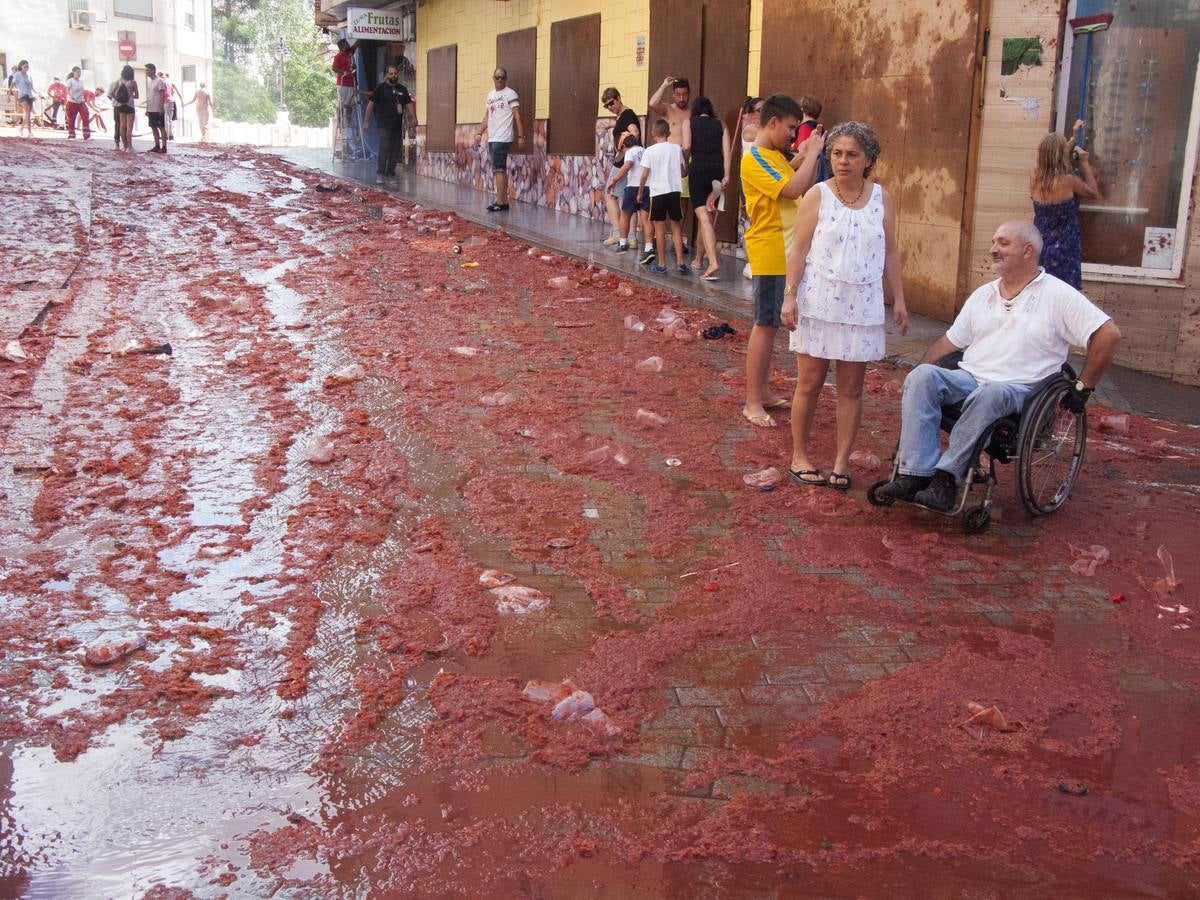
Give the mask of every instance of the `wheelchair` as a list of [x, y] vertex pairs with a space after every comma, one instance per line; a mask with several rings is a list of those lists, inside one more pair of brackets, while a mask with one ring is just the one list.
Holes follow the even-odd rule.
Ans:
[[[1017, 493], [1023, 507], [1031, 516], [1040, 517], [1053, 513], [1067, 501], [1082, 465], [1086, 446], [1087, 412], [1073, 413], [1061, 404], [1076, 379], [1075, 371], [1065, 362], [1060, 370], [1034, 385], [1019, 411], [996, 420], [977, 439], [956, 506], [948, 511], [934, 510], [917, 503], [906, 503], [951, 517], [961, 516], [964, 533], [971, 535], [985, 532], [991, 520], [992, 496], [996, 483], [996, 464], [1016, 462]], [[891, 478], [872, 483], [867, 492], [868, 501], [874, 506], [885, 507], [904, 500], [879, 494], [879, 489], [899, 475], [899, 452], [894, 455]], [[940, 429], [949, 434], [962, 412], [962, 403], [943, 406]], [[942, 368], [957, 369], [963, 353], [956, 351], [934, 363]], [[983, 490], [982, 501], [968, 507], [973, 491]]]

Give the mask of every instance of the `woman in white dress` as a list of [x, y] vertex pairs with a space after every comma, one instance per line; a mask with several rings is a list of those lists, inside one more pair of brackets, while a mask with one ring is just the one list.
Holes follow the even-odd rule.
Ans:
[[[845, 122], [832, 129], [824, 142], [834, 176], [807, 193], [798, 207], [794, 239], [790, 251], [781, 320], [790, 331], [790, 348], [797, 353], [798, 374], [791, 415], [793, 447], [790, 471], [793, 479], [803, 485], [822, 485], [844, 491], [850, 489], [849, 460], [861, 418], [863, 384], [867, 362], [882, 359], [885, 349], [885, 288], [893, 302], [893, 315], [901, 334], [907, 333], [907, 316], [901, 280], [895, 206], [890, 194], [870, 177], [881, 148], [874, 132], [863, 123]], [[837, 445], [833, 467], [826, 478], [812, 463], [809, 451], [811, 428], [819, 396], [831, 361], [836, 359]]]

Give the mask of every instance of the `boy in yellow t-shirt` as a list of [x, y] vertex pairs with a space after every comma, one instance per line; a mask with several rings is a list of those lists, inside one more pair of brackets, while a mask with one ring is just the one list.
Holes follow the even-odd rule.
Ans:
[[795, 222], [796, 200], [812, 186], [823, 142], [823, 129], [818, 127], [790, 163], [782, 151], [790, 145], [803, 114], [795, 100], [785, 94], [774, 94], [763, 103], [756, 143], [742, 156], [740, 175], [746, 210], [750, 223], [744, 241], [752, 272], [755, 303], [755, 322], [748, 341], [746, 370], [747, 396], [742, 415], [757, 427], [773, 427], [776, 423], [766, 410], [786, 407], [788, 400], [781, 398], [767, 399], [768, 381], [774, 338], [781, 324], [780, 314], [786, 283], [786, 258]]

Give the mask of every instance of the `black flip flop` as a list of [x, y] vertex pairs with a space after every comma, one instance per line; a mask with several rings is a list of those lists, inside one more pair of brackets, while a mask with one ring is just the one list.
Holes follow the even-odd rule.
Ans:
[[849, 491], [852, 485], [852, 480], [849, 474], [838, 473], [831, 471], [824, 483], [829, 488], [840, 491], [845, 492]]
[[[821, 474], [819, 469], [793, 470], [789, 468], [788, 473], [794, 482], [802, 486], [823, 486], [827, 484], [825, 479], [819, 477]], [[803, 478], [807, 475], [815, 475], [819, 478], [815, 480], [810, 480]]]

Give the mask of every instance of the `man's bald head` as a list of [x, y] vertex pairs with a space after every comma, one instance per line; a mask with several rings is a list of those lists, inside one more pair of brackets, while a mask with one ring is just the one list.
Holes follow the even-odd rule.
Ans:
[[993, 236], [990, 249], [993, 271], [1007, 281], [1014, 279], [1024, 281], [1031, 279], [1037, 270], [1043, 246], [1043, 240], [1038, 230], [1031, 222], [1024, 220], [1015, 220], [1004, 223], [998, 227]]
[[1044, 244], [1043, 238], [1033, 222], [1026, 220], [1013, 220], [1003, 223], [997, 230], [997, 235], [1003, 230], [1013, 240], [1019, 243], [1033, 248], [1035, 258], [1040, 257]]

